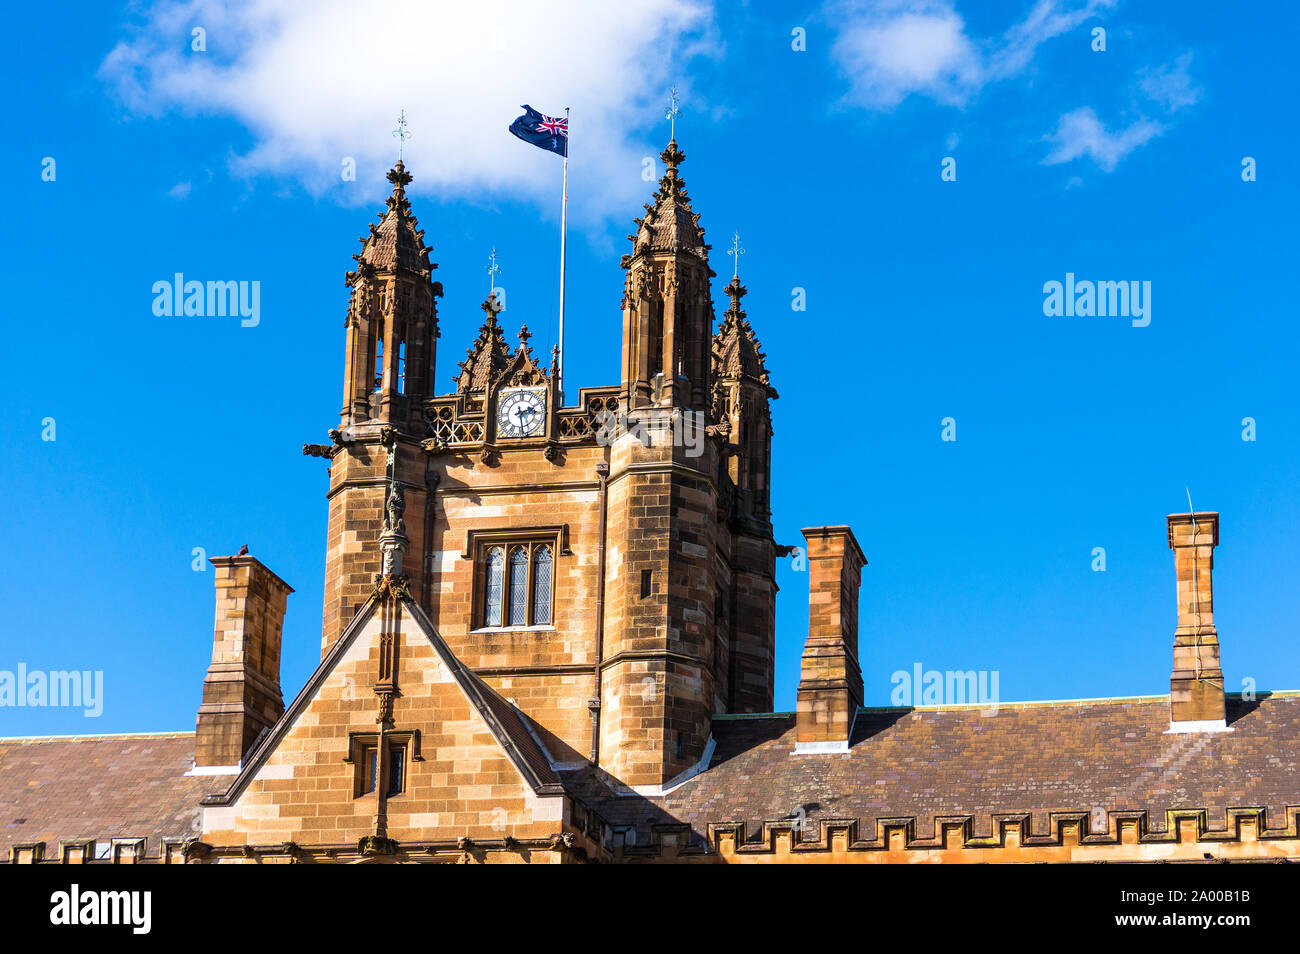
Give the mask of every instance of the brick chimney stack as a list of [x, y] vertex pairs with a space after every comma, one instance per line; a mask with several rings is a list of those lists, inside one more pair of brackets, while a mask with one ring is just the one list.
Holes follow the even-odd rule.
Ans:
[[217, 594], [212, 662], [205, 677], [202, 703], [198, 711], [194, 762], [197, 768], [226, 768], [234, 770], [265, 727], [272, 726], [285, 711], [279, 681], [282, 628], [288, 594], [294, 590], [251, 555], [211, 557], [216, 572], [215, 583]]
[[1224, 681], [1220, 665], [1219, 642], [1213, 615], [1212, 577], [1214, 550], [1218, 542], [1218, 512], [1170, 514], [1167, 518], [1169, 547], [1174, 550], [1177, 588], [1177, 625], [1174, 641], [1170, 708], [1171, 732], [1226, 731]]
[[858, 658], [858, 599], [861, 569], [867, 562], [849, 526], [835, 526], [804, 529], [810, 578], [809, 633], [802, 656], [801, 677], [797, 692], [797, 720], [796, 753], [847, 752], [850, 735], [863, 695], [863, 683]]

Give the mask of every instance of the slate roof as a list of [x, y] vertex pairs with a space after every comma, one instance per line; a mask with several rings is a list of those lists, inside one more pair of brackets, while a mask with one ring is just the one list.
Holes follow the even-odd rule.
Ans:
[[[849, 753], [794, 756], [794, 714], [715, 719], [713, 731], [717, 745], [709, 769], [661, 798], [631, 799], [633, 815], [653, 809], [660, 821], [684, 821], [704, 835], [710, 822], [745, 822], [752, 838], [763, 823], [802, 815], [809, 820], [858, 818], [865, 834], [874, 835], [876, 818], [916, 817], [916, 838], [933, 838], [935, 816], [973, 815], [976, 836], [991, 835], [993, 813], [1029, 813], [1031, 834], [1048, 835], [1051, 812], [1147, 811], [1149, 831], [1164, 831], [1167, 809], [1206, 809], [1209, 829], [1225, 829], [1228, 808], [1265, 808], [1269, 828], [1284, 828], [1287, 807], [1300, 806], [1300, 693], [1279, 693], [1251, 703], [1228, 697], [1229, 733], [1169, 734], [1169, 697], [1120, 700], [1003, 705], [990, 716], [973, 707], [861, 710]], [[630, 799], [587, 791], [595, 809], [612, 822], [629, 811], [615, 803]]]
[[[616, 794], [602, 775], [589, 769], [557, 772], [516, 709], [467, 668], [455, 673], [506, 749], [537, 790], [557, 793], [560, 786], [616, 827], [635, 827], [644, 843], [653, 824], [686, 822], [703, 838], [710, 823], [743, 822], [752, 841], [765, 823], [801, 816], [810, 822], [808, 839], [824, 819], [857, 819], [864, 834], [874, 834], [876, 818], [915, 818], [915, 838], [934, 838], [936, 817], [971, 816], [976, 837], [992, 835], [994, 814], [1027, 814], [1031, 836], [1049, 835], [1052, 812], [1146, 811], [1150, 832], [1164, 832], [1169, 809], [1205, 810], [1210, 830], [1225, 830], [1228, 809], [1265, 809], [1269, 829], [1285, 828], [1287, 809], [1300, 808], [1300, 693], [1263, 694], [1255, 703], [1228, 697], [1229, 733], [1168, 734], [1168, 697], [1096, 701], [1002, 704], [993, 715], [974, 707], [861, 710], [849, 753], [794, 756], [794, 714], [716, 717], [713, 726], [716, 748], [708, 770], [659, 798]], [[147, 854], [157, 857], [163, 837], [190, 838], [201, 797], [226, 788], [229, 777], [185, 777], [193, 759], [193, 733], [0, 740], [0, 860], [15, 843], [46, 841], [48, 856], [56, 856], [60, 839], [148, 837]]]
[[224, 787], [230, 777], [185, 776], [194, 764], [194, 732], [152, 734], [0, 739], [0, 862], [8, 858], [13, 844], [46, 841], [47, 857], [57, 857], [59, 841], [95, 839], [101, 847], [114, 838], [146, 837], [145, 854], [158, 857], [164, 837], [186, 838], [195, 836], [200, 799], [215, 787]]

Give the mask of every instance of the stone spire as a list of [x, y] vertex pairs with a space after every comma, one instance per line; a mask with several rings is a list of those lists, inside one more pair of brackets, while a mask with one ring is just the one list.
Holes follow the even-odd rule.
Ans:
[[713, 368], [715, 379], [749, 379], [762, 385], [768, 398], [777, 398], [777, 393], [770, 385], [770, 379], [761, 345], [747, 319], [745, 311], [741, 307], [741, 300], [747, 293], [747, 288], [739, 282], [738, 277], [734, 277], [725, 290], [730, 302], [722, 324], [713, 339]]
[[666, 167], [652, 204], [645, 205], [646, 215], [635, 220], [638, 230], [635, 236], [628, 236], [634, 243], [634, 255], [650, 251], [686, 250], [707, 262], [707, 253], [710, 247], [704, 241], [704, 230], [699, 224], [700, 214], [693, 212], [684, 181], [679, 172], [679, 167], [686, 157], [673, 139], [660, 156]]
[[418, 229], [418, 220], [412, 215], [410, 202], [405, 195], [405, 188], [413, 179], [406, 170], [403, 162], [399, 160], [387, 174], [387, 178], [393, 185], [392, 192], [386, 201], [386, 210], [380, 214], [378, 225], [370, 225], [370, 235], [361, 237], [362, 252], [353, 257], [358, 261], [386, 270], [399, 268], [423, 274], [425, 278], [438, 265], [430, 263], [428, 256], [431, 249], [423, 244], [424, 231]]
[[467, 357], [459, 364], [460, 372], [455, 378], [456, 390], [461, 392], [486, 390], [494, 376], [503, 371], [512, 360], [512, 353], [505, 339], [503, 331], [497, 320], [497, 314], [500, 309], [494, 292], [481, 305], [486, 317], [473, 347], [467, 349]]

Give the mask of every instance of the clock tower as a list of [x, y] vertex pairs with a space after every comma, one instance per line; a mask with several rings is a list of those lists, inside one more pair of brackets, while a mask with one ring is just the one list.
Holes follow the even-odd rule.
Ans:
[[440, 286], [404, 190], [412, 179], [400, 161], [389, 174], [393, 192], [350, 271], [343, 409], [330, 445], [309, 445], [304, 451], [330, 460], [329, 518], [322, 654], [336, 643], [369, 597], [400, 587], [422, 610], [451, 653], [522, 714], [557, 765], [593, 764], [640, 794], [654, 795], [701, 766], [710, 754], [714, 714], [768, 711], [772, 704], [775, 578], [769, 483], [771, 389], [757, 341], [739, 304], [744, 291], [736, 277], [727, 290], [732, 302], [716, 336], [709, 247], [680, 171], [686, 157], [673, 139], [661, 155], [665, 171], [624, 256], [621, 374], [604, 385], [577, 388], [574, 405], [561, 402], [558, 352], [538, 360], [526, 325], [509, 342], [495, 294], [482, 304], [483, 321], [446, 394], [432, 386]]

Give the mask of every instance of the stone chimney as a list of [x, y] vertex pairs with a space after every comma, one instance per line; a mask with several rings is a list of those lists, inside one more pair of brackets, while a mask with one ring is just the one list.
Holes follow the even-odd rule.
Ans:
[[1218, 512], [1170, 514], [1167, 519], [1169, 545], [1175, 555], [1177, 595], [1177, 626], [1174, 639], [1170, 705], [1171, 732], [1226, 731], [1224, 681], [1220, 665], [1219, 642], [1213, 615], [1212, 577], [1214, 550], [1218, 542]]
[[217, 595], [212, 662], [205, 677], [202, 703], [198, 710], [194, 765], [200, 769], [227, 768], [233, 772], [264, 728], [273, 725], [285, 711], [279, 682], [282, 627], [288, 594], [294, 590], [251, 555], [212, 557]]
[[846, 526], [804, 528], [810, 581], [809, 633], [801, 660], [801, 678], [797, 692], [796, 753], [846, 752], [857, 711], [863, 700], [863, 683], [858, 658], [858, 599], [861, 569], [867, 562], [850, 528]]

